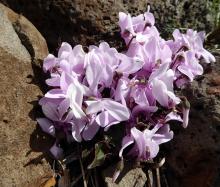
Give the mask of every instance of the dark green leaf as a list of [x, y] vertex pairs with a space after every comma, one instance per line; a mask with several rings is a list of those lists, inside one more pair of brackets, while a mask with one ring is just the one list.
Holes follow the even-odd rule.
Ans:
[[103, 145], [102, 143], [99, 143], [95, 144], [95, 157], [91, 164], [88, 166], [88, 169], [91, 169], [96, 167], [102, 165], [105, 160], [105, 159], [107, 155], [104, 153], [103, 149]]

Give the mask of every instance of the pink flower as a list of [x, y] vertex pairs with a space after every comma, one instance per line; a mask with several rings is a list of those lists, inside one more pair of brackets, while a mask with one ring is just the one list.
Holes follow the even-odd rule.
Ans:
[[173, 133], [170, 129], [168, 124], [158, 124], [151, 130], [145, 129], [143, 132], [134, 127], [130, 130], [130, 135], [128, 135], [123, 139], [122, 143], [122, 147], [119, 153], [119, 156], [123, 158], [123, 153], [126, 148], [130, 146], [131, 147], [129, 152], [127, 154], [133, 157], [134, 157], [139, 160], [148, 160], [154, 158], [158, 154], [159, 150], [159, 145], [166, 142], [170, 141], [173, 137]]
[[[153, 15], [149, 10], [145, 13], [132, 18], [131, 14], [119, 13], [119, 24], [121, 31], [121, 35], [127, 45], [127, 51], [119, 52], [104, 41], [98, 46], [89, 46], [87, 54], [79, 44], [73, 48], [67, 43], [62, 43], [57, 56], [50, 54], [45, 58], [43, 65], [43, 70], [51, 76], [46, 81], [50, 89], [39, 102], [42, 108], [45, 118], [38, 118], [37, 120], [42, 130], [47, 133], [56, 138], [57, 131], [64, 133], [68, 142], [76, 141], [79, 142], [92, 140], [98, 132], [105, 134], [111, 126], [123, 126], [125, 134], [122, 141], [119, 157], [135, 159], [142, 161], [155, 158], [159, 151], [159, 145], [168, 142], [173, 138], [173, 134], [168, 123], [171, 121], [176, 121], [181, 122], [184, 128], [187, 127], [189, 120], [189, 108], [187, 100], [180, 101], [181, 97], [176, 95], [177, 87], [182, 88], [188, 83], [193, 81], [195, 77], [203, 74], [203, 67], [199, 63], [202, 58], [208, 63], [216, 61], [214, 56], [206, 50], [203, 46], [205, 36], [203, 32], [198, 33], [190, 29], [183, 35], [178, 29], [173, 32], [173, 40], [167, 41], [163, 39], [155, 26], [155, 20]], [[53, 155], [57, 158], [62, 157], [62, 150], [57, 139], [55, 143], [50, 150]], [[98, 131], [102, 128], [105, 131]]]
[[175, 95], [173, 90], [174, 72], [170, 69], [169, 68], [169, 63], [163, 63], [158, 69], [153, 72], [149, 78], [149, 82], [151, 83], [152, 91], [155, 98], [162, 106], [167, 107], [175, 105], [180, 103], [180, 99], [176, 96]]

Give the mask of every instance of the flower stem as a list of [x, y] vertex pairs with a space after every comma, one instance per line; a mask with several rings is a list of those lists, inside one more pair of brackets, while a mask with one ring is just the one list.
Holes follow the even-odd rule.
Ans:
[[81, 150], [78, 145], [79, 154], [79, 158], [80, 166], [82, 174], [84, 187], [87, 187], [87, 184], [84, 170], [82, 160], [81, 154]]

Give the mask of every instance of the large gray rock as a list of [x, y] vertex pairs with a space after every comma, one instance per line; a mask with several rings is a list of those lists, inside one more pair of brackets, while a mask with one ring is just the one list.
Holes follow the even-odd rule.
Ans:
[[[39, 186], [45, 180], [44, 176], [52, 176], [50, 166], [42, 154], [42, 151], [46, 153], [46, 148], [44, 150], [38, 146], [39, 143], [38, 138], [43, 136], [37, 136], [36, 125], [33, 114], [33, 105], [38, 98], [42, 93], [38, 84], [40, 82], [33, 81], [40, 60], [46, 56], [48, 52], [46, 43], [44, 39], [34, 26], [25, 18], [15, 13], [0, 3], [0, 88], [0, 98], [1, 102], [0, 109], [0, 174], [0, 187], [9, 187], [14, 186], [22, 187]], [[41, 79], [39, 73], [37, 79]], [[50, 144], [54, 142], [48, 141]]]

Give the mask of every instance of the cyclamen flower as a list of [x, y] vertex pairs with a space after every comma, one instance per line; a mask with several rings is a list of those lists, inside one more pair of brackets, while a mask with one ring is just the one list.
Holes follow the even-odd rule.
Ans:
[[203, 47], [203, 43], [205, 39], [205, 33], [203, 32], [199, 32], [191, 30], [193, 29], [188, 29], [186, 33], [187, 34], [182, 34], [177, 28], [173, 33], [174, 41], [173, 46], [174, 44], [174, 49], [177, 50], [181, 48], [181, 47], [185, 47], [196, 54], [197, 58], [204, 58], [207, 63], [214, 62], [215, 62], [215, 57], [205, 49]]
[[135, 127], [131, 128], [130, 135], [129, 135], [125, 137], [124, 138], [122, 142], [122, 147], [119, 153], [119, 157], [123, 157], [123, 151], [128, 147], [133, 144], [134, 144], [130, 150], [127, 154], [128, 155], [136, 157], [136, 159], [144, 161], [156, 157], [159, 151], [159, 145], [166, 142], [170, 141], [173, 137], [173, 133], [174, 132], [170, 131], [169, 125], [165, 124], [157, 124], [152, 130], [146, 129], [142, 132]]
[[[43, 131], [56, 138], [57, 131], [64, 133], [68, 142], [76, 141], [79, 142], [92, 140], [101, 128], [104, 129], [103, 133], [113, 126], [118, 126], [124, 123], [124, 136], [119, 154], [120, 159], [136, 159], [142, 161], [146, 161], [155, 158], [159, 151], [159, 145], [167, 142], [172, 139], [174, 134], [170, 128], [169, 121], [175, 121], [180, 122], [184, 128], [187, 127], [189, 119], [189, 107], [186, 100], [181, 96], [175, 94], [176, 87], [182, 88], [197, 76], [203, 74], [203, 68], [199, 63], [202, 58], [208, 63], [216, 61], [214, 56], [203, 47], [204, 37], [204, 33], [194, 31], [189, 29], [185, 35], [178, 30], [173, 31], [173, 40], [167, 41], [163, 39], [155, 26], [155, 18], [149, 10], [145, 13], [132, 18], [131, 14], [119, 13], [119, 24], [121, 31], [121, 35], [127, 45], [127, 50], [120, 54], [115, 48], [111, 48], [106, 42], [102, 42], [99, 46], [89, 46], [87, 54], [79, 44], [73, 48], [67, 43], [63, 42], [58, 52], [58, 58], [51, 54], [44, 59], [43, 70], [48, 73], [51, 77], [45, 81], [51, 88], [40, 101], [45, 118], [38, 118], [37, 120]], [[61, 157], [62, 151], [57, 140], [50, 150], [56, 158]]]
[[[118, 53], [116, 49], [112, 48], [111, 49], [107, 43], [101, 43], [99, 47], [90, 46], [90, 50], [87, 54], [83, 51], [81, 46], [77, 46], [72, 49], [69, 44], [63, 43], [58, 53], [58, 58], [51, 55], [48, 55], [44, 62], [44, 70], [50, 72], [51, 76], [52, 77], [45, 81], [53, 88], [46, 93], [44, 98], [40, 99], [40, 103], [43, 111], [48, 120], [43, 118], [37, 119], [43, 131], [47, 132], [54, 136], [56, 130], [62, 130], [68, 137], [71, 133], [74, 140], [79, 142], [83, 140], [91, 140], [98, 131], [100, 127], [105, 127], [106, 130], [113, 125], [129, 119], [130, 115], [129, 109], [121, 103], [113, 100], [112, 98], [106, 98], [104, 91], [106, 89], [110, 89], [114, 92], [115, 89], [110, 87], [113, 83], [113, 76], [119, 72], [129, 75], [129, 73], [138, 71], [141, 67], [138, 63], [134, 63], [133, 60], [126, 56]], [[49, 129], [54, 129], [52, 134]]]
[[152, 91], [155, 98], [162, 106], [170, 108], [169, 107], [170, 105], [173, 106], [180, 103], [180, 99], [177, 97], [175, 95], [173, 91], [174, 72], [170, 69], [168, 69], [169, 65], [169, 63], [164, 63], [155, 71], [153, 72], [149, 78], [149, 82], [151, 82], [152, 87]]
[[131, 17], [131, 15], [130, 14], [126, 14], [122, 12], [119, 13], [119, 25], [121, 29], [121, 35], [124, 39], [127, 45], [132, 42], [132, 43], [139, 42], [141, 43], [147, 40], [151, 36], [158, 36], [159, 38], [159, 33], [154, 25], [155, 23], [155, 19], [153, 15], [153, 14], [148, 11], [146, 13], [139, 15], [135, 17]]

